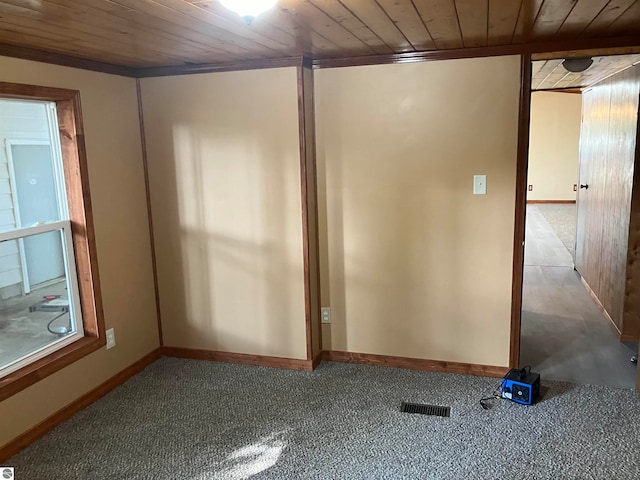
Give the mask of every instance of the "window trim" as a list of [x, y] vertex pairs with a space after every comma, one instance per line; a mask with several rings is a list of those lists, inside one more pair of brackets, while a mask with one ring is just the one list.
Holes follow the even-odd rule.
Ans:
[[36, 100], [56, 103], [59, 136], [67, 195], [67, 201], [76, 269], [84, 337], [0, 379], [0, 401], [9, 397], [106, 345], [105, 328], [99, 277], [85, 144], [79, 91], [14, 83], [0, 82], [0, 97], [11, 99]]

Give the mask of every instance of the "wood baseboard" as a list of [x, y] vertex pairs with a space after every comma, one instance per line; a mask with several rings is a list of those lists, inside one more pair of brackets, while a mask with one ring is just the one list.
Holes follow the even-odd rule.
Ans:
[[54, 428], [74, 415], [99, 399], [141, 371], [160, 357], [159, 349], [157, 349], [147, 355], [76, 400], [56, 412], [15, 439], [6, 444], [0, 448], [0, 464], [4, 463], [10, 458], [46, 434]]
[[576, 204], [576, 200], [527, 200], [526, 204]]
[[310, 360], [297, 359], [259, 355], [235, 353], [207, 350], [164, 346], [159, 349], [162, 356], [206, 360], [229, 363], [271, 367], [297, 370], [312, 371], [314, 362]]
[[322, 351], [322, 360], [339, 362], [352, 363], [419, 370], [463, 374], [491, 377], [503, 377], [509, 369], [505, 367], [454, 362], [422, 359], [413, 358], [349, 352], [337, 351]]
[[595, 293], [581, 274], [580, 273], [580, 278], [583, 285], [599, 308], [604, 315], [609, 321], [615, 330], [617, 334], [622, 338], [622, 332], [613, 320], [612, 318]]

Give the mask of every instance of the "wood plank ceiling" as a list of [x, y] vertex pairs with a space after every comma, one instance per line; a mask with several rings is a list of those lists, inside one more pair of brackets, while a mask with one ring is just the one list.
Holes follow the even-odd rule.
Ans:
[[593, 57], [593, 63], [588, 69], [583, 72], [576, 73], [568, 72], [562, 65], [563, 59], [555, 59], [536, 61], [532, 62], [532, 90], [540, 90], [582, 88], [591, 86], [634, 65], [640, 64], [640, 54], [633, 55], [621, 55]]
[[279, 0], [277, 7], [259, 17], [250, 25], [222, 6], [218, 0], [0, 0], [0, 43], [137, 68], [197, 64], [211, 64], [305, 55], [315, 59], [543, 42], [554, 40], [640, 35], [640, 0]]

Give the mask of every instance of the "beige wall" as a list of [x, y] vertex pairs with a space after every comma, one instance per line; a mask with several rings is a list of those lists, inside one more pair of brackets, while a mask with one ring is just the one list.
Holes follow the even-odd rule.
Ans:
[[306, 359], [298, 114], [296, 68], [288, 68], [144, 79], [142, 83], [143, 99], [162, 315], [164, 344], [172, 346]]
[[573, 190], [573, 185], [578, 183], [578, 164], [582, 100], [581, 95], [555, 92], [533, 92], [531, 102], [529, 159], [528, 174], [528, 185], [533, 185], [533, 190], [527, 192], [527, 200], [576, 200], [576, 194]]
[[[520, 60], [517, 56], [406, 64], [329, 69], [316, 71], [316, 95], [323, 304], [332, 308], [332, 326], [325, 329], [324, 346], [337, 350], [502, 366], [508, 365]], [[473, 174], [487, 174], [488, 195], [472, 196]]]
[[54, 374], [0, 403], [0, 445], [3, 445], [158, 347], [158, 341], [144, 182], [136, 98], [135, 80], [103, 74], [15, 59], [0, 57], [0, 81], [50, 86], [80, 90], [82, 105], [101, 285], [106, 326], [115, 329], [117, 346], [111, 350], [102, 349]]

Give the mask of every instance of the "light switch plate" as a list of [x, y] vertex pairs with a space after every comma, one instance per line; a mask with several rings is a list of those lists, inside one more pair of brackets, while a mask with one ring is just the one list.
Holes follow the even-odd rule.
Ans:
[[106, 348], [107, 350], [112, 348], [115, 347], [115, 333], [113, 328], [106, 330]]
[[486, 175], [474, 175], [474, 179], [473, 194], [476, 195], [485, 195], [487, 190], [486, 187]]

